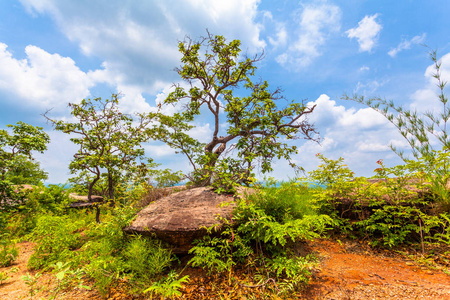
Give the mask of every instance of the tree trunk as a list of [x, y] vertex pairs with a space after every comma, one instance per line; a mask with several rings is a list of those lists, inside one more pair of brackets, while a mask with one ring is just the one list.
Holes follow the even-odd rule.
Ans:
[[113, 207], [115, 203], [114, 202], [114, 186], [113, 175], [111, 171], [109, 169], [108, 172], [108, 195], [110, 203], [110, 206]]

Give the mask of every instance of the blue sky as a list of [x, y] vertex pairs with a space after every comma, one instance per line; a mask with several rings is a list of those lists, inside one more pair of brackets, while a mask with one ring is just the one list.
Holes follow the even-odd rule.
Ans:
[[[405, 142], [392, 126], [378, 114], [358, 104], [341, 100], [343, 93], [385, 97], [409, 108], [421, 110], [437, 109], [436, 88], [431, 78], [431, 63], [424, 45], [437, 50], [443, 64], [443, 76], [450, 79], [450, 2], [437, 0], [419, 1], [408, 0], [390, 1], [343, 0], [339, 1], [195, 0], [135, 1], [65, 0], [0, 0], [0, 128], [21, 121], [44, 127], [52, 139], [47, 152], [35, 155], [49, 175], [49, 183], [63, 182], [70, 176], [67, 167], [76, 149], [64, 134], [53, 131], [41, 115], [50, 108], [54, 118], [69, 118], [67, 103], [90, 97], [108, 98], [112, 93], [119, 92], [123, 95], [121, 107], [124, 112], [149, 111], [165, 98], [173, 83], [180, 81], [173, 69], [180, 64], [177, 43], [187, 35], [195, 39], [209, 32], [242, 41], [242, 48], [247, 55], [264, 51], [265, 59], [258, 64], [257, 76], [268, 81], [273, 88], [281, 87], [288, 99], [305, 100], [318, 106], [309, 120], [316, 124], [322, 139], [321, 145], [310, 142], [297, 141], [300, 151], [293, 159], [308, 170], [314, 169], [319, 162], [314, 155], [319, 152], [330, 158], [344, 157], [347, 163], [358, 175], [371, 176], [377, 160], [382, 158], [389, 166], [401, 162], [389, 149], [390, 142], [407, 150]], [[187, 161], [166, 146], [156, 143], [145, 145], [148, 154], [165, 167], [190, 171]], [[293, 176], [285, 161], [277, 161], [272, 176], [283, 179]], [[199, 121], [193, 135], [201, 137], [211, 132], [209, 123]]]

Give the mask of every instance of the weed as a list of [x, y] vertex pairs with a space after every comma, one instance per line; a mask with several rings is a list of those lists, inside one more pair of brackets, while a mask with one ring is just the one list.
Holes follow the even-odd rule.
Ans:
[[181, 276], [174, 271], [171, 271], [165, 278], [159, 281], [153, 283], [148, 289], [144, 290], [144, 293], [149, 293], [159, 295], [164, 299], [168, 298], [173, 299], [177, 297], [181, 296], [181, 292], [178, 290], [182, 288], [182, 283], [186, 283], [190, 280], [188, 275], [178, 278]]

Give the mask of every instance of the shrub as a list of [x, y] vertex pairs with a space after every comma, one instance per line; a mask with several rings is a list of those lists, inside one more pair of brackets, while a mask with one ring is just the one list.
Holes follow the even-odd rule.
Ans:
[[138, 235], [133, 237], [127, 244], [123, 252], [124, 262], [125, 267], [129, 270], [135, 279], [140, 280], [149, 281], [156, 275], [160, 274], [170, 265], [173, 260], [171, 252], [161, 247], [161, 243], [159, 241], [146, 238]]
[[6, 234], [0, 234], [0, 267], [7, 267], [12, 265], [17, 258], [18, 256], [18, 250], [12, 242], [7, 238]]
[[43, 215], [39, 217], [38, 216], [36, 228], [33, 230], [32, 235], [33, 240], [36, 241], [35, 251], [30, 258], [28, 264], [29, 267], [35, 269], [45, 268], [59, 261], [69, 261], [75, 254], [71, 251], [82, 246], [83, 242], [80, 233], [78, 232], [82, 227], [86, 225], [83, 219], [77, 221], [67, 216], [61, 216]]
[[[330, 217], [325, 215], [317, 215], [315, 207], [304, 186], [293, 182], [282, 184], [280, 188], [273, 188], [263, 189], [260, 194], [237, 201], [237, 206], [233, 213], [233, 223], [224, 222], [223, 229], [218, 236], [207, 236], [189, 251], [195, 256], [188, 262], [194, 266], [199, 266], [205, 268], [211, 273], [220, 273], [227, 272], [231, 274], [232, 268], [236, 265], [245, 265], [255, 267], [257, 273], [266, 276], [276, 275], [279, 280], [288, 284], [291, 289], [298, 287], [297, 283], [303, 283], [307, 281], [308, 274], [309, 258], [295, 258], [289, 254], [297, 241], [318, 237], [332, 221]], [[212, 232], [214, 227], [207, 229]], [[298, 196], [295, 191], [299, 192]]]

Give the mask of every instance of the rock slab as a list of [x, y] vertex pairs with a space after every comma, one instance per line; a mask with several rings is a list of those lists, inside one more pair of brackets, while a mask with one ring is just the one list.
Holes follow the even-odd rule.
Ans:
[[187, 253], [192, 246], [193, 241], [206, 235], [206, 227], [224, 224], [222, 219], [231, 220], [231, 213], [235, 206], [235, 201], [234, 197], [227, 195], [214, 193], [211, 187], [199, 187], [175, 193], [163, 198], [157, 200], [149, 205], [138, 213], [136, 218], [129, 227], [123, 229], [128, 233], [136, 233], [144, 235], [156, 235], [156, 237], [170, 244], [173, 252], [178, 254]]

